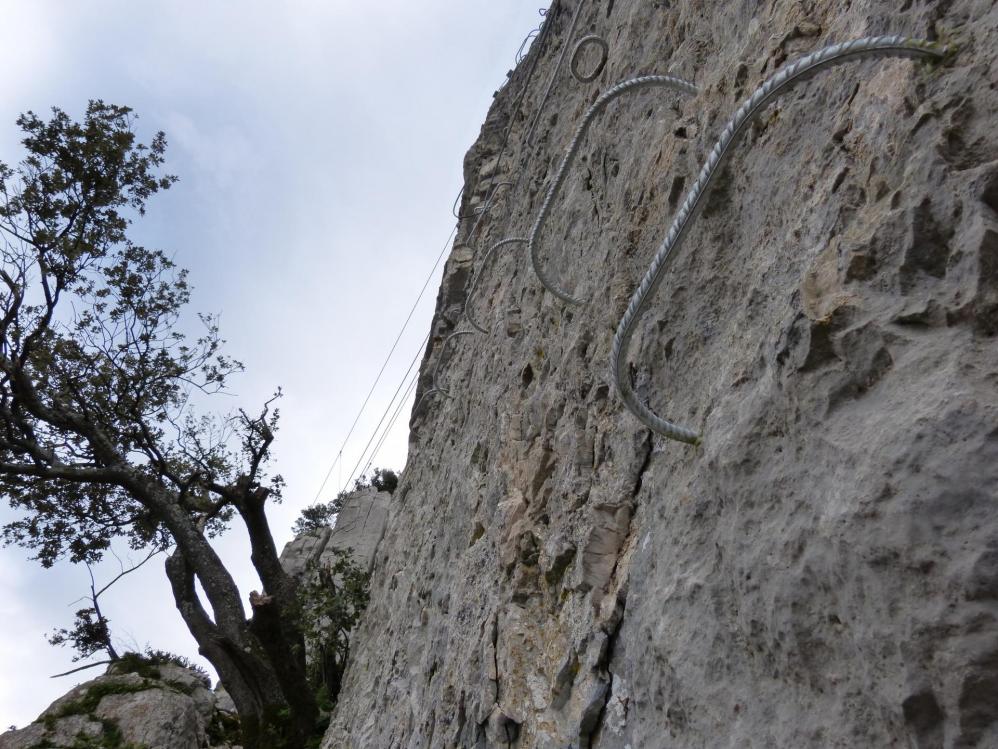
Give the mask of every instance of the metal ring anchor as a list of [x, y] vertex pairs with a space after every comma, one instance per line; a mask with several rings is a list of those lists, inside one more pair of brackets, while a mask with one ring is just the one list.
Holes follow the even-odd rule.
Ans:
[[[570, 70], [573, 76], [580, 82], [590, 82], [596, 79], [603, 70], [608, 59], [608, 45], [604, 38], [594, 34], [581, 37], [576, 44], [570, 60]], [[578, 70], [584, 48], [591, 45], [596, 45], [600, 50], [600, 58], [595, 68], [588, 74], [584, 74]]]
[[505, 245], [517, 243], [526, 244], [528, 239], [520, 237], [513, 237], [500, 240], [491, 246], [487, 251], [482, 261], [481, 267], [472, 282], [472, 284], [465, 301], [464, 312], [469, 323], [478, 331], [482, 333], [489, 333], [486, 329], [476, 321], [471, 311], [471, 303], [489, 259], [496, 249]]
[[666, 260], [683, 239], [711, 182], [747, 124], [762, 111], [768, 103], [817, 72], [855, 59], [869, 57], [944, 57], [948, 49], [927, 41], [897, 36], [877, 36], [829, 46], [804, 57], [770, 77], [742, 104], [725, 127], [709, 155], [696, 181], [676, 215], [667, 235], [642, 279], [617, 327], [612, 346], [611, 365], [615, 383], [621, 398], [634, 415], [651, 430], [670, 439], [697, 445], [701, 440], [696, 431], [675, 424], [659, 416], [637, 397], [626, 371], [626, 353], [635, 329], [635, 324], [646, 309], [650, 297], [663, 279]]
[[581, 141], [588, 130], [593, 120], [611, 101], [625, 93], [649, 87], [663, 87], [670, 88], [682, 93], [691, 95], [699, 92], [695, 85], [683, 79], [666, 75], [651, 75], [628, 79], [617, 84], [600, 96], [587, 111], [578, 127], [546, 195], [528, 238], [528, 246], [533, 270], [545, 288], [565, 303], [580, 305], [583, 301], [558, 287], [541, 266], [537, 249], [537, 240], [546, 220], [553, 199], [564, 182], [569, 168], [573, 162], [581, 145]]

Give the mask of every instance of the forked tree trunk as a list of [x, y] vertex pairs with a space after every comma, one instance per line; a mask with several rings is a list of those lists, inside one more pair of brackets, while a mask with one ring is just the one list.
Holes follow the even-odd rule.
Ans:
[[291, 706], [284, 695], [274, 670], [263, 653], [263, 649], [247, 623], [241, 636], [234, 637], [229, 633], [224, 633], [216, 626], [202, 606], [195, 587], [195, 576], [181, 554], [176, 552], [166, 561], [166, 570], [171, 583], [176, 604], [189, 630], [199, 644], [199, 651], [215, 668], [224, 686], [232, 698], [239, 716], [243, 749], [275, 749], [280, 746], [290, 749], [301, 749], [308, 734], [302, 734], [299, 721], [288, 736], [289, 721], [282, 719], [284, 712], [290, 714]]
[[[265, 585], [266, 594], [250, 595], [254, 615], [250, 621], [245, 618], [238, 590], [233, 579], [205, 538], [196, 528], [168, 526], [177, 542], [177, 548], [167, 561], [166, 569], [178, 610], [199, 646], [199, 652], [214, 666], [235, 704], [239, 715], [245, 749], [300, 749], [314, 731], [318, 711], [313, 691], [306, 680], [303, 637], [292, 615], [294, 583], [282, 570], [260, 501], [260, 507], [240, 507], [250, 534], [254, 565]], [[195, 586], [195, 579], [200, 582], [211, 605], [212, 615], [205, 610]], [[183, 527], [188, 518], [175, 516], [170, 519]]]

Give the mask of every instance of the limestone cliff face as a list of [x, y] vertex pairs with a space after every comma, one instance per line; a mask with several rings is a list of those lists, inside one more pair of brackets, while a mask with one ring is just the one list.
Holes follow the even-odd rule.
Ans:
[[285, 545], [281, 555], [281, 563], [287, 573], [301, 578], [310, 563], [328, 567], [335, 563], [336, 552], [349, 550], [353, 562], [367, 572], [372, 568], [376, 549], [384, 533], [391, 496], [388, 492], [381, 492], [369, 487], [349, 493], [344, 499], [333, 526], [304, 533]]
[[[443, 280], [420, 390], [443, 385], [451, 395], [427, 394], [412, 415], [411, 454], [374, 561], [371, 604], [353, 643], [353, 656], [325, 747], [887, 747], [998, 747], [998, 18], [992, 0], [805, 2], [648, 2], [644, 0], [565, 0], [551, 10], [549, 33], [514, 72], [466, 159], [465, 213], [482, 204], [491, 179], [512, 181], [469, 240], [474, 217], [465, 219]], [[822, 73], [767, 109], [737, 147], [639, 327], [630, 358], [638, 392], [658, 410], [704, 434], [697, 449], [654, 436], [621, 405], [607, 365], [614, 328], [722, 126], [741, 101], [780, 66], [828, 44], [876, 34], [900, 34], [957, 43], [957, 55], [941, 66], [902, 60], [862, 61]], [[621, 98], [597, 119], [556, 202], [539, 246], [545, 269], [588, 304], [569, 308], [541, 287], [520, 244], [503, 247], [485, 269], [473, 309], [491, 332], [443, 341], [454, 330], [470, 329], [461, 314], [469, 284], [491, 243], [527, 234], [579, 119], [599, 94], [623, 78], [669, 72], [695, 81], [696, 97], [652, 89]], [[589, 32], [609, 43], [608, 65], [592, 83], [576, 82], [563, 62], [529, 143], [528, 132], [563, 48]], [[443, 355], [438, 384], [430, 375]]]

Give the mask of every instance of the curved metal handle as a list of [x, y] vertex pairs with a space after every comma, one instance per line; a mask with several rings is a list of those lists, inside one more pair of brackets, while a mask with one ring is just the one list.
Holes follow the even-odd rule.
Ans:
[[679, 426], [659, 416], [638, 398], [632, 387], [626, 371], [626, 354], [637, 321], [646, 309], [650, 295], [656, 290], [662, 279], [666, 260], [683, 238], [709, 185], [744, 128], [769, 102], [817, 72], [855, 59], [869, 57], [922, 57], [943, 58], [949, 49], [927, 41], [897, 36], [879, 36], [864, 38], [827, 47], [804, 57], [770, 77], [742, 104], [725, 127], [709, 155], [696, 181], [676, 215], [669, 231], [641, 281], [617, 327], [612, 346], [611, 365], [615, 383], [623, 401], [641, 422], [654, 431], [670, 439], [693, 444], [700, 443], [700, 436], [694, 430]]
[[528, 244], [533, 270], [545, 288], [566, 303], [578, 305], [584, 302], [558, 287], [554, 281], [541, 266], [538, 254], [537, 241], [548, 215], [553, 199], [564, 182], [568, 170], [577, 155], [583, 137], [587, 132], [594, 118], [613, 100], [626, 93], [649, 87], [665, 87], [687, 94], [695, 94], [698, 90], [695, 85], [683, 79], [667, 75], [651, 75], [633, 78], [620, 82], [601, 95], [587, 111], [576, 131], [553, 181], [545, 197], [528, 239]]
[[528, 239], [520, 237], [513, 237], [500, 240], [488, 248], [479, 271], [475, 276], [465, 301], [464, 312], [468, 321], [477, 331], [488, 334], [488, 330], [478, 323], [473, 316], [471, 310], [471, 303], [486, 267], [489, 259], [497, 248], [510, 244], [519, 243], [526, 244]]
[[473, 334], [473, 331], [453, 331], [444, 342], [441, 347], [441, 354], [433, 370], [433, 377], [434, 389], [449, 395], [449, 391], [438, 384], [439, 373], [446, 351], [447, 346], [455, 339], [461, 336]]
[[466, 215], [461, 215], [459, 212], [459, 205], [464, 193], [465, 187], [463, 183], [461, 188], [455, 199], [454, 203], [452, 207], [452, 214], [456, 219], [461, 220], [467, 217]]
[[442, 392], [439, 388], [433, 387], [423, 393], [413, 406], [412, 411], [413, 415], [417, 412], [419, 407], [424, 399], [428, 397], [437, 393]]
[[465, 330], [452, 332], [444, 341], [440, 350], [440, 355], [434, 367], [432, 375], [433, 387], [423, 393], [413, 406], [412, 411], [414, 414], [424, 399], [432, 395], [439, 393], [449, 396], [450, 392], [438, 384], [439, 371], [443, 361], [447, 346], [456, 338], [465, 335], [470, 335], [474, 332]]

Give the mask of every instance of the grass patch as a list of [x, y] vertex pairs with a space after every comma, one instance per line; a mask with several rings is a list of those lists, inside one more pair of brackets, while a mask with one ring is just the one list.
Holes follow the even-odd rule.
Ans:
[[53, 723], [57, 719], [74, 715], [91, 715], [105, 696], [117, 694], [130, 694], [149, 690], [157, 686], [148, 682], [138, 685], [106, 682], [97, 684], [89, 688], [84, 696], [78, 700], [65, 704], [53, 715], [49, 715], [45, 717], [46, 728], [52, 729], [51, 719]]

